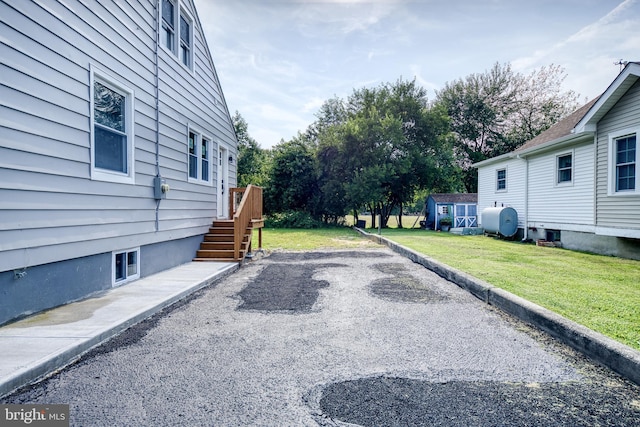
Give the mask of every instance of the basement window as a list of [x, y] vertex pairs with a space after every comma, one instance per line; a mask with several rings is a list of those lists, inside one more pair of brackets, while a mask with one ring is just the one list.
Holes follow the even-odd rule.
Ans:
[[559, 230], [546, 230], [546, 240], [550, 242], [557, 242], [561, 241], [561, 231]]
[[113, 286], [118, 286], [130, 281], [140, 278], [139, 260], [140, 250], [139, 248], [135, 248], [124, 251], [113, 252], [112, 257], [113, 273], [112, 282]]

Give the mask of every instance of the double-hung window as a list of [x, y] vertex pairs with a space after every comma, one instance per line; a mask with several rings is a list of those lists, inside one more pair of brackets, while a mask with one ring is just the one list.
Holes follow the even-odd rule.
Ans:
[[193, 21], [187, 12], [180, 5], [179, 0], [161, 0], [162, 5], [161, 10], [160, 29], [162, 37], [162, 45], [169, 51], [185, 66], [191, 70], [193, 67]]
[[572, 154], [566, 154], [557, 156], [557, 184], [570, 183], [572, 182]]
[[188, 131], [188, 175], [189, 181], [197, 182], [207, 184], [211, 184], [211, 139], [190, 128]]
[[181, 14], [180, 19], [180, 43], [179, 56], [180, 60], [183, 64], [189, 68], [191, 68], [191, 23], [185, 19], [185, 16]]
[[616, 192], [622, 191], [635, 190], [636, 174], [636, 135], [629, 135], [616, 139], [615, 143]]
[[134, 96], [133, 91], [107, 75], [96, 70], [92, 66], [91, 74], [91, 179], [128, 183], [134, 183], [134, 171], [133, 108]]
[[173, 52], [175, 51], [175, 43], [176, 11], [176, 6], [174, 0], [162, 0], [162, 18], [161, 22], [162, 30], [161, 32], [163, 45], [169, 50]]
[[627, 194], [636, 194], [640, 189], [640, 181], [637, 168], [638, 161], [637, 138], [638, 131], [629, 129], [609, 135], [609, 147], [610, 153], [609, 157], [610, 163], [609, 194], [618, 194], [622, 195]]
[[506, 181], [507, 177], [506, 173], [507, 173], [506, 169], [498, 169], [496, 172], [496, 191], [506, 191], [507, 185], [506, 187], [507, 182]]

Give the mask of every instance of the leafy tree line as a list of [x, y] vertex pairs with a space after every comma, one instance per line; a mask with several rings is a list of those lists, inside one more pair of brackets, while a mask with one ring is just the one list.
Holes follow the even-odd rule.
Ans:
[[575, 109], [577, 94], [560, 90], [565, 72], [558, 66], [544, 67], [527, 75], [513, 72], [510, 65], [495, 64], [490, 70], [447, 83], [431, 103], [427, 98], [427, 92], [414, 81], [400, 80], [370, 88], [355, 89], [347, 99], [335, 97], [325, 101], [317, 113], [315, 122], [289, 141], [282, 141], [270, 150], [263, 149], [249, 136], [247, 123], [237, 111], [233, 119], [239, 141], [238, 182], [241, 187], [253, 183], [264, 187], [265, 214], [282, 219], [290, 226], [308, 226], [317, 223], [338, 223], [350, 212], [357, 218], [360, 211], [370, 212], [374, 228], [379, 214], [383, 228], [392, 214], [397, 214], [401, 227], [404, 207], [415, 205], [416, 197], [432, 192], [477, 192], [477, 177], [471, 164], [512, 150], [535, 136]]

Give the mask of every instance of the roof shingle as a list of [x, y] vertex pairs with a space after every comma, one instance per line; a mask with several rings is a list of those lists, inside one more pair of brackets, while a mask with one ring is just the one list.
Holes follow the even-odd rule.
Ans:
[[600, 97], [595, 98], [575, 111], [568, 116], [516, 149], [513, 152], [521, 152], [534, 147], [539, 146], [571, 134], [575, 127]]
[[477, 193], [434, 193], [429, 196], [437, 203], [477, 203]]

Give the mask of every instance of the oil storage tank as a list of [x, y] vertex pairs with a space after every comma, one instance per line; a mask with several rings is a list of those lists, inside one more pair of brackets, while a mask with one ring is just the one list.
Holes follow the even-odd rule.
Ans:
[[499, 234], [505, 237], [510, 237], [516, 234], [518, 227], [518, 221], [517, 212], [514, 208], [508, 207], [491, 207], [483, 210], [481, 219], [483, 228], [486, 233], [495, 234]]

